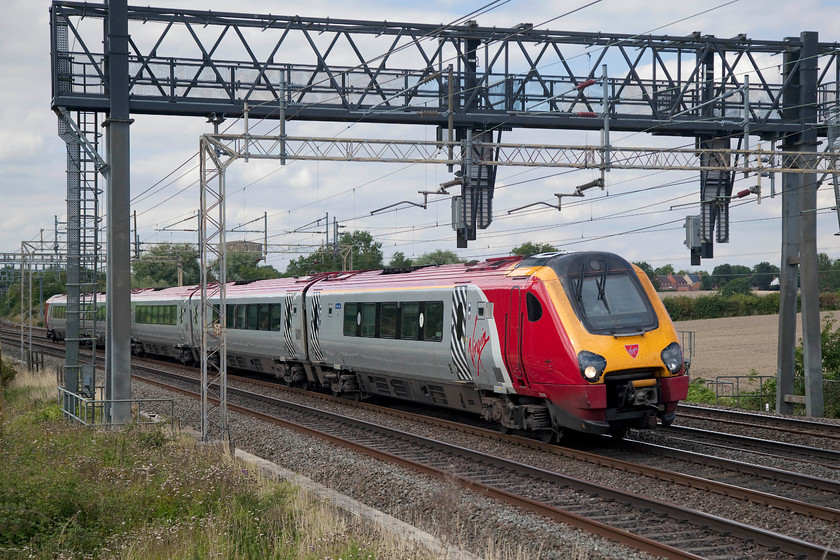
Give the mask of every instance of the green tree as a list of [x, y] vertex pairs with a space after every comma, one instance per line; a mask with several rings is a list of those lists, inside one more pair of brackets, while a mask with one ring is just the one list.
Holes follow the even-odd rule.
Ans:
[[459, 255], [449, 250], [436, 250], [422, 255], [416, 259], [414, 264], [419, 266], [426, 265], [437, 265], [461, 263], [465, 261], [457, 256]]
[[752, 276], [753, 272], [749, 267], [738, 265], [723, 264], [715, 267], [712, 272], [713, 284], [717, 289], [721, 289], [729, 282], [737, 278], [748, 278]]
[[661, 275], [665, 276], [670, 274], [674, 274], [675, 272], [673, 265], [669, 264], [661, 266], [655, 269], [654, 270], [657, 275]]
[[632, 263], [640, 268], [646, 274], [656, 290], [659, 290], [661, 286], [659, 280], [655, 271], [650, 264], [644, 261]]
[[762, 262], [757, 264], [753, 268], [753, 275], [750, 279], [750, 284], [760, 290], [769, 290], [771, 281], [780, 274], [780, 268], [767, 262]]
[[832, 260], [826, 253], [818, 253], [818, 279], [820, 292], [835, 292], [840, 290], [840, 259], [836, 260]]
[[285, 271], [285, 276], [304, 276], [314, 272], [322, 272], [339, 271], [345, 269], [364, 270], [382, 268], [383, 255], [381, 249], [382, 244], [373, 240], [371, 233], [357, 230], [355, 231], [342, 233], [339, 239], [339, 249], [337, 253], [330, 247], [322, 248], [310, 255], [300, 257], [290, 262]]
[[515, 255], [526, 256], [544, 253], [558, 252], [558, 249], [549, 243], [535, 243], [528, 241], [512, 249], [510, 254]]
[[[375, 241], [370, 233], [365, 231], [356, 230], [349, 233], [344, 233], [340, 236], [339, 243], [340, 247], [351, 249], [352, 263], [352, 268], [356, 270], [377, 269], [383, 268], [383, 254], [381, 250], [382, 243]], [[348, 267], [350, 267], [350, 261], [348, 261]]]
[[188, 285], [197, 284], [200, 280], [200, 267], [198, 251], [195, 247], [189, 244], [176, 244], [165, 242], [151, 247], [137, 260], [132, 263], [133, 281], [133, 287], [166, 287], [178, 285], [178, 273], [179, 265], [183, 270], [183, 284]]
[[[280, 273], [271, 266], [259, 266], [259, 262], [262, 258], [261, 254], [250, 251], [228, 251], [226, 255], [226, 277], [227, 281], [246, 281], [267, 279], [280, 277]], [[218, 270], [218, 266], [215, 266], [215, 270]]]
[[742, 277], [735, 278], [726, 283], [721, 289], [721, 295], [729, 297], [734, 294], [750, 294], [750, 282], [748, 278]]
[[395, 252], [390, 261], [388, 266], [391, 268], [402, 268], [409, 267], [413, 265], [412, 259], [405, 257], [404, 253], [400, 252]]

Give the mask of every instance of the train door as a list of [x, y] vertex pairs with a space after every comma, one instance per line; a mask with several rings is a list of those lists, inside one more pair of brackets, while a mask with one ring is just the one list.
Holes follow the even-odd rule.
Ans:
[[511, 289], [509, 310], [506, 316], [505, 357], [505, 361], [512, 380], [515, 386], [524, 387], [528, 387], [527, 379], [522, 359], [522, 335], [523, 315], [521, 301], [521, 290], [518, 286]]
[[468, 290], [467, 286], [456, 286], [452, 294], [452, 323], [450, 337], [450, 355], [455, 368], [453, 372], [461, 382], [473, 382], [468, 358], [467, 327]]

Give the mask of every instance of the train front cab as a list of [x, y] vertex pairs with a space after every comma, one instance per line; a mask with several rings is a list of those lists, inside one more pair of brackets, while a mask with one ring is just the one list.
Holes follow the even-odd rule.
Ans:
[[[549, 257], [535, 274], [541, 281], [542, 298], [553, 305], [558, 317], [557, 335], [561, 338], [541, 355], [529, 357], [533, 365], [554, 363], [552, 371], [543, 371], [541, 376], [530, 376], [533, 388], [546, 395], [553, 422], [560, 429], [566, 428], [589, 433], [609, 433], [621, 437], [630, 428], [651, 428], [659, 421], [667, 425], [673, 421], [677, 404], [687, 396], [688, 379], [684, 372], [682, 351], [667, 311], [644, 273], [617, 255], [598, 251]], [[520, 266], [529, 264], [526, 259]]]

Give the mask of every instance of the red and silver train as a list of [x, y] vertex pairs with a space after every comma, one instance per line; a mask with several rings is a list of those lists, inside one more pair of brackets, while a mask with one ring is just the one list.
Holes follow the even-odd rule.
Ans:
[[[619, 256], [603, 251], [491, 259], [484, 262], [403, 269], [326, 273], [303, 277], [227, 284], [224, 318], [228, 366], [273, 375], [291, 384], [327, 389], [352, 398], [381, 395], [473, 412], [497, 423], [501, 430], [527, 430], [550, 442], [567, 430], [623, 436], [629, 428], [648, 428], [673, 422], [677, 403], [687, 395], [688, 379], [674, 326], [644, 272]], [[134, 291], [131, 306], [132, 352], [173, 357], [187, 363], [200, 359], [200, 292], [195, 286]], [[66, 297], [57, 295], [49, 300], [45, 317], [50, 337], [61, 340], [65, 335]]]

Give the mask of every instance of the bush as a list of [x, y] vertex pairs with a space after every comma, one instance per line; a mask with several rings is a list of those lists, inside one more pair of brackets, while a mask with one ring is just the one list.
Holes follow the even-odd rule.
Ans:
[[716, 404], [716, 393], [705, 385], [705, 380], [701, 378], [694, 378], [689, 383], [688, 393], [685, 401], [700, 404]]
[[750, 293], [745, 294], [740, 292], [731, 294], [726, 300], [726, 316], [730, 317], [749, 316], [757, 314], [758, 303], [760, 298]]
[[17, 370], [9, 363], [4, 361], [5, 362], [0, 363], [0, 390], [5, 389], [14, 379], [17, 374]]
[[721, 295], [727, 297], [736, 294], [750, 294], [750, 286], [748, 278], [736, 278], [726, 283], [721, 289]]
[[695, 307], [694, 319], [700, 319], [717, 318], [725, 316], [726, 306], [724, 299], [716, 295], [711, 296], [701, 296], [695, 299], [694, 309]]
[[835, 310], [840, 309], [840, 294], [833, 292], [825, 292], [819, 294], [819, 304], [820, 310], [825, 311]]
[[780, 296], [778, 292], [773, 293], [758, 297], [758, 302], [756, 308], [756, 314], [761, 315], [777, 314], [779, 310]]
[[694, 299], [688, 296], [675, 296], [663, 298], [663, 302], [672, 320], [677, 321], [683, 321], [692, 319], [694, 310]]

